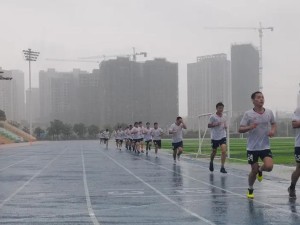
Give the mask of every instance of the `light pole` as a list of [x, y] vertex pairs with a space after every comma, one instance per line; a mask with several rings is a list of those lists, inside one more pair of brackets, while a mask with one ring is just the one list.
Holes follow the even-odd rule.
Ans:
[[32, 93], [31, 86], [31, 61], [36, 61], [40, 53], [38, 52], [33, 51], [29, 48], [28, 50], [23, 50], [23, 55], [24, 53], [25, 60], [29, 62], [29, 96], [28, 100], [29, 118], [29, 134], [32, 135], [32, 115], [31, 102], [32, 98], [31, 93]]

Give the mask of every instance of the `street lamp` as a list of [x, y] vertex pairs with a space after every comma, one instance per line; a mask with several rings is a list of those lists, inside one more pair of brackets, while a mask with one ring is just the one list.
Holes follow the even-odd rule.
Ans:
[[28, 50], [23, 50], [23, 55], [24, 53], [25, 60], [29, 62], [29, 96], [28, 100], [29, 116], [29, 134], [32, 135], [32, 118], [31, 101], [32, 97], [31, 96], [31, 61], [36, 61], [40, 53], [38, 52], [33, 51], [29, 48]]

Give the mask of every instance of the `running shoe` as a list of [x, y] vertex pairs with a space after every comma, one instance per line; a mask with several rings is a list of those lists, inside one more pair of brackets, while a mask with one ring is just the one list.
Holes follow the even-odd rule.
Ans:
[[254, 194], [253, 193], [254, 189], [248, 189], [247, 197], [251, 199], [254, 199]]
[[257, 174], [257, 179], [260, 183], [263, 179], [262, 171], [259, 171]]
[[221, 167], [220, 172], [223, 173], [227, 173], [227, 172], [224, 167]]
[[180, 161], [180, 155], [177, 155], [177, 160]]
[[289, 186], [288, 190], [290, 199], [291, 198], [296, 198], [296, 190], [295, 189], [291, 189]]
[[209, 169], [212, 173], [214, 170], [213, 162], [211, 160], [209, 167]]

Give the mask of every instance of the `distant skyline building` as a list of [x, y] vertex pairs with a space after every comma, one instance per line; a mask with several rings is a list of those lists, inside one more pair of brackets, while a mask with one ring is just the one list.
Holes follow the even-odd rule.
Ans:
[[232, 114], [235, 118], [241, 115], [252, 107], [251, 98], [251, 94], [256, 91], [259, 91], [259, 53], [258, 49], [251, 44], [237, 44], [231, 46], [231, 65], [232, 87]]
[[61, 120], [66, 123], [73, 123], [77, 122], [76, 113], [79, 108], [76, 104], [78, 102], [77, 98], [78, 82], [78, 76], [81, 74], [87, 74], [87, 72], [75, 69], [71, 72], [58, 72], [53, 69], [49, 69], [46, 71], [40, 71], [39, 76], [40, 100], [40, 116], [41, 122], [47, 123], [51, 121], [56, 119]]
[[89, 126], [93, 124], [103, 128], [107, 126], [113, 127], [117, 124], [131, 124], [136, 121], [150, 122], [152, 124], [157, 121], [161, 126], [168, 126], [173, 123], [179, 111], [178, 102], [178, 64], [169, 62], [165, 59], [156, 59], [143, 62], [132, 61], [127, 57], [118, 57], [117, 59], [113, 59], [102, 62], [100, 69], [95, 69], [91, 74], [84, 71], [76, 70], [72, 72], [58, 72], [53, 69], [49, 69], [46, 71], [40, 71], [39, 77], [40, 91], [40, 118], [42, 123], [47, 123], [55, 119], [59, 119], [65, 123], [83, 123]]
[[[223, 54], [217, 54], [197, 57], [197, 62], [188, 64], [187, 67], [187, 73], [188, 109], [188, 113], [189, 129], [198, 130], [198, 115], [202, 114], [215, 112], [215, 105], [219, 102], [223, 102], [226, 110], [230, 110], [230, 80], [231, 82], [230, 73], [230, 62], [227, 58], [227, 55], [222, 53]], [[201, 126], [205, 126], [208, 124], [204, 124]]]
[[20, 123], [21, 122], [26, 119], [25, 106], [25, 87], [24, 74], [22, 71], [18, 70], [3, 70], [0, 66], [0, 70], [4, 72], [2, 75], [5, 77], [11, 77], [14, 79], [10, 80], [0, 80], [0, 109], [4, 111], [5, 111], [7, 119], [15, 121]]
[[169, 62], [165, 59], [157, 59], [140, 62], [131, 61], [127, 58], [120, 57], [116, 59], [106, 61], [102, 63], [101, 69], [103, 85], [104, 113], [105, 123], [113, 125], [117, 123], [132, 123], [136, 121], [150, 122], [151, 123], [157, 122], [162, 126], [168, 126], [173, 122], [178, 114], [178, 64]]
[[[297, 107], [299, 107], [300, 109], [300, 90], [299, 90], [297, 98]], [[300, 82], [299, 84], [299, 89], [300, 87]]]
[[[39, 122], [40, 114], [40, 92], [39, 88], [31, 88], [31, 110], [32, 122], [35, 123]], [[29, 101], [29, 89], [27, 89], [26, 92], [26, 120], [29, 121], [30, 112], [29, 105], [27, 104]]]

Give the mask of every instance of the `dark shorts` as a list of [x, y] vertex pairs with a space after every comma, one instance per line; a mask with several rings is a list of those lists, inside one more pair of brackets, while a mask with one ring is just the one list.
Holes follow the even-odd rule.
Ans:
[[226, 144], [227, 140], [225, 136], [224, 138], [223, 138], [220, 140], [211, 140], [211, 143], [212, 149], [216, 149], [221, 146], [221, 145]]
[[252, 164], [251, 165], [258, 162], [258, 158], [260, 158], [262, 160], [266, 157], [274, 158], [272, 157], [272, 153], [270, 149], [264, 149], [266, 150], [252, 151], [247, 151], [247, 154], [248, 164]]
[[134, 144], [135, 143], [139, 143], [140, 141], [140, 139], [133, 139]]
[[152, 142], [152, 140], [144, 140], [145, 143], [148, 144]]
[[159, 148], [161, 148], [161, 140], [154, 140], [153, 142], [155, 143], [153, 144]]
[[300, 147], [295, 147], [294, 152], [295, 157], [295, 161], [298, 163], [300, 163]]
[[123, 143], [123, 140], [121, 139], [116, 139], [116, 142]]
[[174, 143], [172, 143], [173, 149], [174, 150], [178, 149], [180, 147], [184, 148], [183, 147], [183, 143], [181, 140], [180, 142]]

